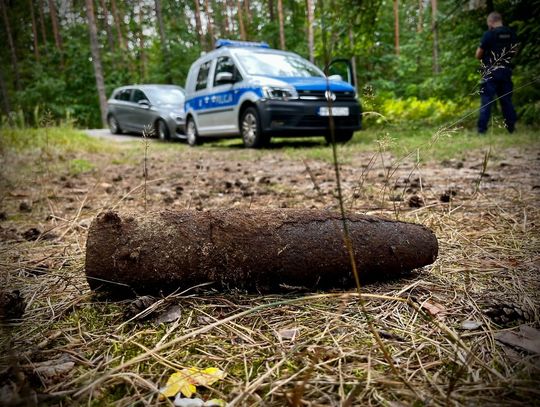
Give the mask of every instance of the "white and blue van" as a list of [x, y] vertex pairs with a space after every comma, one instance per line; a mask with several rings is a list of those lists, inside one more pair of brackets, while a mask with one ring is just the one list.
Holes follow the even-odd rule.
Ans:
[[265, 43], [259, 43], [225, 40], [217, 40], [216, 49], [199, 58], [191, 67], [186, 81], [185, 118], [185, 131], [188, 143], [193, 146], [201, 142], [201, 138], [241, 136], [246, 147], [257, 148], [266, 145], [273, 135], [288, 136], [323, 136], [330, 142], [330, 113], [333, 119], [335, 140], [339, 142], [349, 141], [355, 131], [361, 129], [361, 109], [354, 87], [336, 75], [327, 77], [319, 68], [294, 53], [272, 49]]

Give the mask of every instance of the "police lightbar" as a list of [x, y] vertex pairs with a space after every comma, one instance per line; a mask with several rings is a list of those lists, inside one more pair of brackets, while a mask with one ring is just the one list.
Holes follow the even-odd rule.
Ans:
[[240, 41], [232, 40], [220, 39], [216, 41], [215, 46], [216, 49], [223, 47], [245, 47], [266, 48], [270, 48], [269, 44], [265, 42], [258, 42]]

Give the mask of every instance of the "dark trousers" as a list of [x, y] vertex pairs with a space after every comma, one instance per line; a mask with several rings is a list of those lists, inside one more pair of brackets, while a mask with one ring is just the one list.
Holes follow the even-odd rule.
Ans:
[[511, 78], [512, 72], [510, 68], [501, 68], [493, 71], [487, 79], [483, 80], [480, 91], [481, 99], [481, 105], [478, 123], [478, 132], [483, 133], [487, 131], [489, 121], [491, 113], [491, 107], [496, 97], [500, 98], [499, 100], [506, 127], [508, 131], [513, 132], [517, 118], [515, 110], [512, 103], [513, 84]]

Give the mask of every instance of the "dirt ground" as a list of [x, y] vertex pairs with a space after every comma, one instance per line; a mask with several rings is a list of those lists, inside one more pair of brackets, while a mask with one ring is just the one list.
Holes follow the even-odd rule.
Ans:
[[[198, 391], [202, 399], [221, 398], [233, 405], [391, 405], [533, 405], [539, 401], [540, 363], [538, 330], [540, 326], [539, 228], [540, 218], [540, 149], [538, 145], [500, 150], [475, 150], [450, 160], [418, 162], [415, 156], [397, 157], [385, 153], [352, 151], [339, 169], [346, 211], [421, 223], [435, 231], [440, 245], [438, 261], [400, 280], [373, 283], [363, 287], [365, 314], [356, 292], [273, 296], [248, 295], [241, 292], [218, 293], [210, 287], [188, 288], [170, 297], [113, 302], [93, 296], [84, 277], [85, 236], [93, 216], [105, 209], [130, 210], [264, 208], [313, 208], [338, 211], [335, 165], [308, 152], [321, 146], [316, 142], [297, 142], [259, 151], [245, 150], [230, 144], [189, 148], [180, 144], [148, 143], [146, 162], [143, 141], [119, 143], [100, 152], [43, 155], [43, 151], [24, 154], [9, 153], [3, 157], [2, 196], [0, 212], [0, 267], [6, 315], [20, 318], [3, 323], [0, 398], [7, 405], [112, 405], [166, 405], [156, 391], [176, 368], [217, 366], [228, 374], [223, 380]], [[537, 348], [523, 345], [523, 336], [511, 345], [499, 335], [518, 331], [523, 325], [531, 329], [530, 338]], [[161, 323], [159, 318], [172, 309], [178, 311], [176, 319]], [[90, 162], [88, 169], [57, 163]], [[376, 330], [384, 345], [382, 349], [371, 331]]]

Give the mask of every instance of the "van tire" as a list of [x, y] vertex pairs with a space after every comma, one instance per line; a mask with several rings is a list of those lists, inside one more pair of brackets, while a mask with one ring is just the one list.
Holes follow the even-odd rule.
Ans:
[[[342, 131], [336, 130], [335, 133], [335, 142], [338, 143], [345, 143], [351, 140], [354, 135], [354, 131]], [[325, 139], [328, 144], [332, 144], [332, 137], [330, 132], [329, 131], [326, 135], [325, 133]]]
[[259, 148], [264, 146], [269, 143], [270, 137], [263, 133], [259, 113], [255, 107], [248, 107], [242, 113], [240, 121], [240, 131], [245, 148]]
[[189, 117], [187, 120], [186, 125], [186, 133], [187, 143], [192, 147], [200, 144], [201, 140], [198, 134], [197, 128], [193, 118]]

